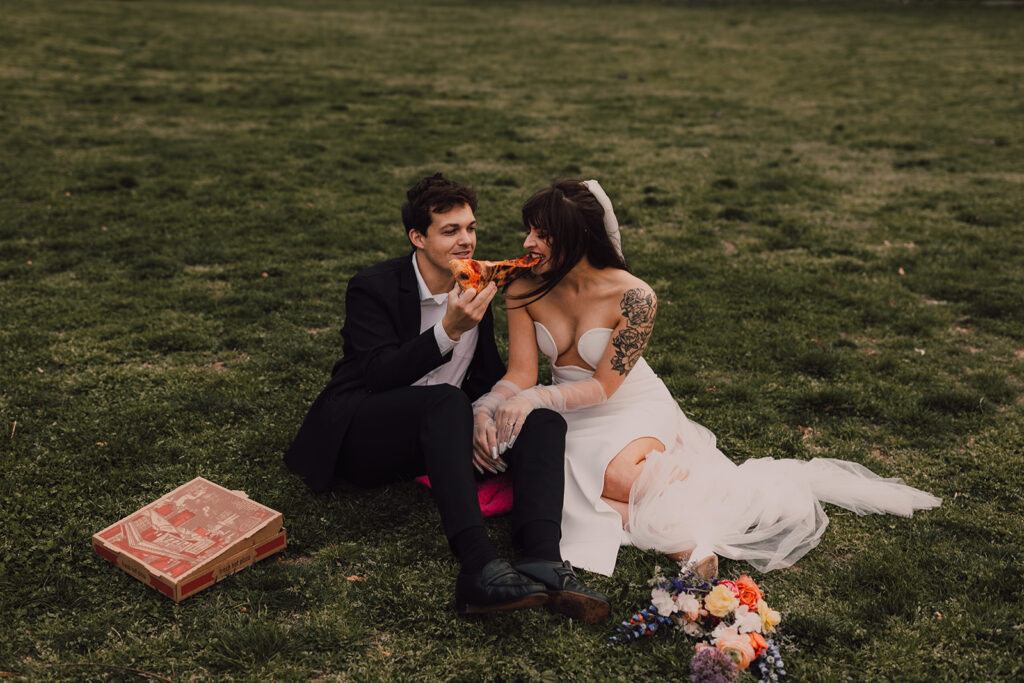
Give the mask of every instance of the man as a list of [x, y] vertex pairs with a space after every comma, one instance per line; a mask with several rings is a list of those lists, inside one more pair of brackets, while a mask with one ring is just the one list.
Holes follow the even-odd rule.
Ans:
[[[503, 376], [505, 368], [495, 346], [490, 303], [497, 290], [493, 283], [483, 290], [460, 293], [447, 261], [472, 257], [476, 244], [476, 191], [435, 174], [409, 190], [401, 215], [414, 252], [364, 270], [350, 280], [346, 294], [346, 318], [342, 329], [344, 357], [335, 364], [330, 382], [316, 399], [284, 460], [315, 491], [327, 490], [337, 477], [367, 487], [428, 474], [444, 531], [461, 567], [456, 584], [456, 609], [461, 615], [544, 605], [588, 623], [599, 621], [611, 613], [607, 598], [582, 584], [558, 552], [564, 477], [565, 421], [554, 411], [539, 410], [531, 412], [512, 448], [488, 460], [472, 446], [473, 417], [471, 403]], [[519, 572], [499, 556], [484, 530], [472, 467], [492, 471], [511, 469], [515, 502], [512, 517], [513, 539], [520, 552]]]

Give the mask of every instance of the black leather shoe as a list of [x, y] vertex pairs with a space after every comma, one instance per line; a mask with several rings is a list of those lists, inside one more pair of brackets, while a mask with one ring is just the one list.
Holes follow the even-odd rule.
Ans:
[[543, 585], [532, 581], [515, 571], [507, 561], [499, 558], [491, 561], [477, 574], [458, 574], [455, 593], [457, 613], [462, 614], [479, 614], [502, 610], [515, 610], [540, 606], [548, 600], [547, 588]]
[[546, 586], [548, 590], [547, 609], [564, 614], [575, 620], [589, 624], [599, 623], [610, 616], [610, 602], [607, 596], [586, 586], [574, 573], [572, 566], [568, 561], [560, 562], [536, 559], [520, 560], [515, 565], [515, 570], [528, 577], [537, 580]]

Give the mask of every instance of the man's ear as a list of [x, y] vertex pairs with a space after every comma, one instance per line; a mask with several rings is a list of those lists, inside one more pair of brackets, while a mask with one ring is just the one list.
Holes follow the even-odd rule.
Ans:
[[425, 248], [425, 235], [414, 229], [410, 229], [408, 232], [408, 237], [413, 246], [419, 249]]

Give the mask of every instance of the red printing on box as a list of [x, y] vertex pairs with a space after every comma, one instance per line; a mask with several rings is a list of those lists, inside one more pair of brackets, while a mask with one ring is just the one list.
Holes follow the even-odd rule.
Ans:
[[150, 585], [168, 596], [173, 598], [173, 588], [165, 583], [155, 576], [151, 576], [149, 581]]
[[255, 554], [257, 560], [260, 559], [264, 555], [284, 546], [286, 542], [286, 536], [282, 535], [256, 549]]
[[95, 544], [93, 545], [95, 552], [108, 561], [114, 564], [117, 564], [117, 556], [113, 553], [101, 547], [100, 545]]
[[208, 583], [213, 583], [214, 579], [214, 575], [212, 571], [196, 579], [185, 584], [181, 588], [181, 594], [184, 596], [201, 587]]
[[190, 510], [183, 510], [168, 519], [171, 524], [176, 527], [193, 518], [196, 515]]

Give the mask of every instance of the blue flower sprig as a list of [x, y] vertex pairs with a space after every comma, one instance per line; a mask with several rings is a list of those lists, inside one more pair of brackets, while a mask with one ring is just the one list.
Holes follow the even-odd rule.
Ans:
[[669, 628], [675, 624], [671, 617], [660, 615], [653, 604], [633, 615], [628, 621], [623, 621], [616, 628], [616, 632], [609, 638], [608, 647], [636, 640], [644, 636], [656, 633], [660, 627]]
[[786, 673], [780, 651], [772, 639], [767, 639], [767, 649], [755, 661], [760, 671], [760, 677], [758, 683], [774, 683], [778, 681], [780, 677], [786, 676]]

